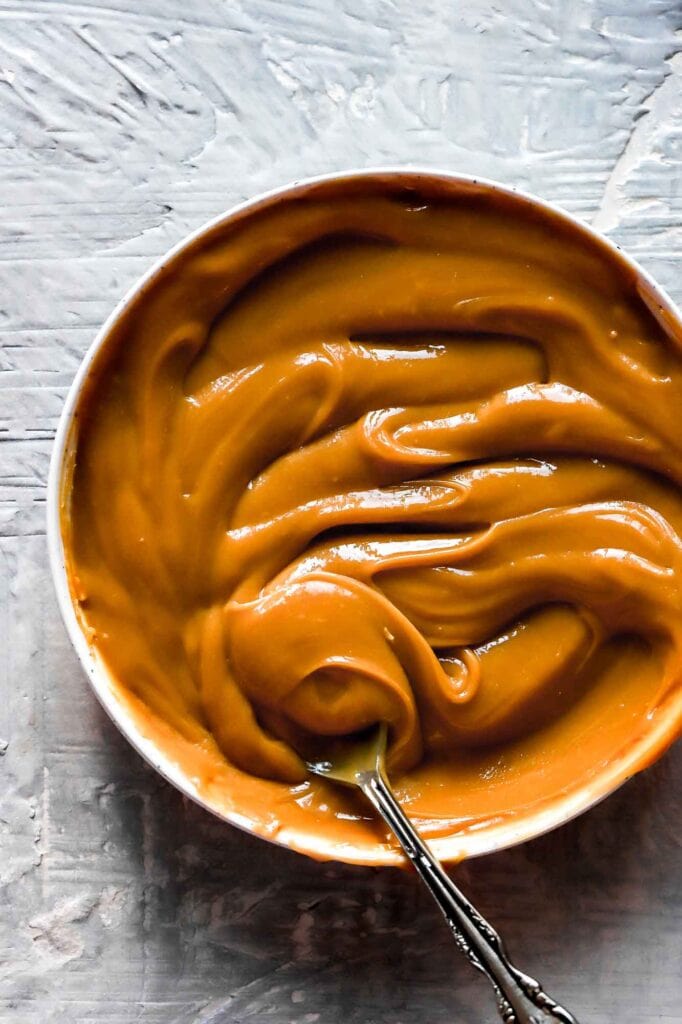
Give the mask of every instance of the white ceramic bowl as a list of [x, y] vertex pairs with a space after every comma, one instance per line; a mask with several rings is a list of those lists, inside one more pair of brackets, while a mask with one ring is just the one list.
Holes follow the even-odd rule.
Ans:
[[[484, 179], [423, 168], [393, 168], [389, 167], [324, 175], [287, 185], [238, 205], [195, 231], [159, 259], [120, 301], [94, 339], [73, 382], [60, 419], [51, 460], [47, 494], [47, 534], [51, 568], [60, 607], [67, 631], [99, 701], [136, 750], [180, 791], [226, 821], [282, 845], [317, 858], [375, 865], [394, 865], [403, 863], [400, 854], [379, 846], [338, 847], [308, 831], [281, 829], [274, 838], [245, 813], [238, 813], [218, 800], [209, 803], [198, 791], [190, 776], [162, 749], [146, 735], [99, 658], [88, 643], [77, 616], [69, 588], [61, 526], [62, 510], [69, 467], [75, 447], [75, 416], [92, 363], [116, 323], [137, 296], [175, 256], [207, 232], [236, 219], [246, 218], [254, 211], [278, 204], [284, 198], [306, 195], [331, 182], [368, 176], [414, 184], [429, 178], [454, 189], [488, 189], [515, 196], [578, 227], [587, 236], [597, 240], [634, 271], [640, 295], [657, 318], [677, 324], [682, 333], [682, 317], [669, 297], [640, 266], [602, 235], [564, 211], [527, 193]], [[654, 761], [673, 740], [682, 720], [682, 694], [652, 721], [651, 728], [620, 759], [604, 767], [586, 786], [528, 814], [518, 821], [508, 820], [483, 829], [433, 840], [432, 847], [443, 860], [451, 862], [505, 848], [540, 835], [564, 823], [602, 800], [644, 765]]]

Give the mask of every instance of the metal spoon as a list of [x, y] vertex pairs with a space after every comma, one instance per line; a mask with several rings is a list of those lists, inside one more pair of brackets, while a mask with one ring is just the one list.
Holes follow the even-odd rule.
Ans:
[[546, 994], [537, 981], [520, 971], [510, 963], [498, 934], [466, 898], [448, 876], [440, 863], [422, 840], [396, 800], [385, 773], [386, 725], [380, 725], [364, 732], [359, 737], [335, 742], [332, 758], [308, 763], [307, 768], [313, 774], [348, 785], [358, 787], [389, 826], [439, 906], [459, 948], [464, 952], [472, 964], [489, 978], [495, 991], [500, 1017], [507, 1024], [577, 1024], [576, 1019]]

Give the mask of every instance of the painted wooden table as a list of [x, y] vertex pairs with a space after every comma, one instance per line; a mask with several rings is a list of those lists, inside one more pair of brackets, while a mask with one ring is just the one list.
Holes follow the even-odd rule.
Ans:
[[[532, 189], [602, 227], [623, 244], [680, 300], [682, 295], [682, 13], [678, 0], [292, 0], [0, 0], [0, 687], [0, 1021], [21, 1024], [88, 1022], [338, 1024], [491, 1024], [496, 1018], [486, 984], [458, 957], [433, 907], [410, 875], [314, 864], [231, 830], [187, 803], [143, 765], [99, 711], [65, 637], [51, 589], [44, 536], [45, 483], [51, 443], [66, 390], [96, 329], [123, 291], [170, 243], [241, 198], [295, 177], [348, 166], [417, 162], [486, 175]], [[546, 839], [460, 868], [456, 877], [506, 936], [512, 954], [589, 1024], [682, 1022], [682, 751], [678, 749], [599, 808]]]

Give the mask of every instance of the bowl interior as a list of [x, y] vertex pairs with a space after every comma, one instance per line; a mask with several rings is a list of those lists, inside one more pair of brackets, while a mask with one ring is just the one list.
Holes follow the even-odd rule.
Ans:
[[[72, 386], [60, 422], [51, 463], [48, 490], [48, 538], [52, 570], [61, 610], [71, 639], [100, 702], [133, 746], [173, 785], [222, 819], [253, 833], [316, 858], [375, 865], [402, 864], [402, 856], [379, 834], [368, 834], [366, 826], [349, 830], [341, 843], [319, 833], [313, 824], [281, 828], [271, 809], [277, 798], [277, 789], [258, 780], [249, 788], [240, 773], [239, 788], [235, 784], [235, 770], [217, 761], [208, 763], [197, 773], [197, 750], [152, 714], [141, 703], [122, 690], [88, 640], [86, 627], [80, 618], [71, 593], [64, 545], [69, 527], [70, 484], [78, 435], [78, 409], [99, 353], [132, 303], [143, 301], [145, 293], [181, 252], [203, 238], [272, 205], [326, 194], [348, 181], [373, 181], [429, 189], [435, 194], [492, 191], [515, 196], [520, 204], [529, 204], [568, 222], [609, 250], [613, 259], [626, 264], [634, 274], [643, 300], [667, 326], [682, 332], [679, 315], [671, 301], [649, 276], [608, 242], [566, 214], [534, 198], [493, 183], [445, 173], [391, 168], [325, 176], [276, 190], [232, 210], [185, 239], [158, 262], [122, 300], [95, 339]], [[437, 855], [449, 862], [503, 848], [539, 835], [577, 815], [612, 792], [622, 782], [655, 759], [677, 735], [682, 717], [682, 695], [676, 692], [651, 719], [650, 726], [615, 759], [596, 768], [590, 779], [560, 798], [538, 805], [518, 817], [492, 818], [432, 840]]]

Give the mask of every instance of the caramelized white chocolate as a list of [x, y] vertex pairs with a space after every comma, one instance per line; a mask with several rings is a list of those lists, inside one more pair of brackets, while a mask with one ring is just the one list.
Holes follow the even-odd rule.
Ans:
[[82, 403], [67, 533], [70, 572], [84, 622], [117, 681], [174, 734], [195, 750], [198, 785], [230, 786], [233, 805], [349, 840], [371, 826], [348, 813], [348, 799], [306, 779], [301, 754], [318, 738], [348, 733], [381, 719], [390, 723], [389, 764], [412, 811], [433, 834], [524, 811], [581, 785], [636, 738], [682, 678], [682, 350], [679, 339], [643, 301], [630, 268], [578, 229], [522, 201], [482, 190], [354, 181], [283, 201], [219, 228], [177, 256], [112, 330]]

